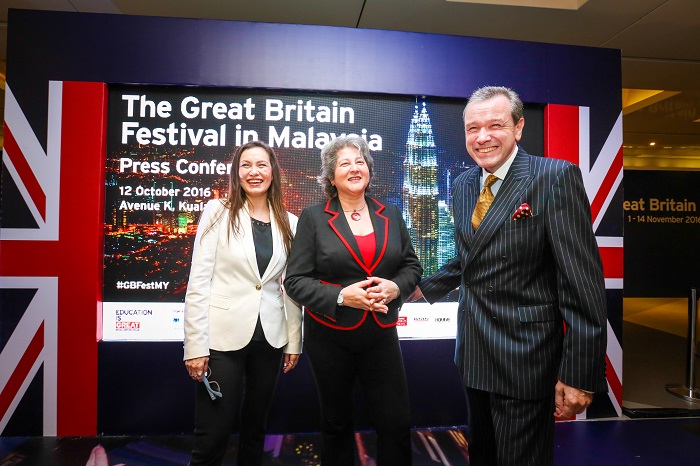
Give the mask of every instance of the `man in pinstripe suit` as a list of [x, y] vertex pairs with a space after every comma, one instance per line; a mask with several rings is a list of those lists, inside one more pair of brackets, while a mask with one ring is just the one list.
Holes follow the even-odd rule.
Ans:
[[[605, 391], [606, 301], [601, 261], [591, 223], [590, 207], [579, 168], [569, 162], [529, 155], [517, 145], [524, 127], [523, 104], [515, 92], [504, 87], [484, 87], [473, 93], [464, 111], [467, 150], [478, 165], [456, 178], [453, 187], [455, 230], [457, 257], [420, 283], [412, 298], [424, 296], [431, 304], [459, 286], [459, 306], [455, 361], [461, 371], [468, 399], [470, 434], [469, 452], [472, 465], [544, 466], [553, 464], [555, 418], [568, 418], [583, 411], [592, 401], [593, 392]], [[493, 201], [477, 228], [472, 225], [472, 213], [489, 174], [499, 178], [491, 187]]]

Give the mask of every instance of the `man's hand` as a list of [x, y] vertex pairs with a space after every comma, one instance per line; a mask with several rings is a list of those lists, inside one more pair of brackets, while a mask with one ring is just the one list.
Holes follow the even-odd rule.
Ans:
[[593, 398], [593, 394], [581, 390], [572, 386], [568, 385], [561, 381], [558, 381], [555, 388], [555, 411], [554, 416], [558, 419], [570, 419], [573, 415], [582, 413], [591, 403]]
[[415, 290], [413, 291], [409, 297], [408, 296], [407, 302], [413, 302], [419, 300], [423, 298], [423, 295], [421, 290], [419, 286], [416, 286]]

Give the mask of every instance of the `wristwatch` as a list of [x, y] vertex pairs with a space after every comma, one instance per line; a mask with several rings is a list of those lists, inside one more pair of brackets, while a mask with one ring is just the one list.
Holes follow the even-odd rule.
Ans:
[[344, 298], [341, 290], [338, 295], [337, 300], [337, 305], [342, 306], [344, 302]]

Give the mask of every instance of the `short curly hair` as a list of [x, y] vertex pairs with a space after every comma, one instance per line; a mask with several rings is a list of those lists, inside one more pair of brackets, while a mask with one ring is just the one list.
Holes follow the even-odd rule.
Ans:
[[[334, 139], [327, 144], [323, 149], [321, 153], [321, 173], [317, 178], [325, 193], [330, 198], [337, 197], [337, 189], [332, 183], [337, 162], [337, 155], [340, 150], [346, 147], [355, 147], [363, 157], [369, 170], [370, 180], [370, 184], [373, 176], [373, 158], [370, 153], [369, 147], [366, 141], [359, 136], [352, 135], [348, 136], [341, 136]], [[368, 184], [367, 190], [370, 190]]]

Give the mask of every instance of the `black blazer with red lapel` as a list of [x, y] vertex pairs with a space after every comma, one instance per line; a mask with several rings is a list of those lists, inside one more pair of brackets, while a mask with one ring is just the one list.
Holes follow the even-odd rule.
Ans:
[[[474, 167], [455, 179], [453, 191], [457, 257], [419, 284], [427, 300], [433, 302], [459, 286], [460, 291], [455, 361], [461, 370], [466, 386], [521, 399], [535, 399], [550, 395], [558, 379], [572, 386], [589, 391], [606, 391], [605, 370], [606, 335], [606, 297], [601, 261], [591, 223], [590, 206], [579, 168], [571, 163], [555, 159], [530, 156], [520, 149], [478, 230], [474, 231], [470, 221], [480, 190], [480, 167]], [[532, 208], [532, 216], [515, 220], [511, 217], [524, 202]]]
[[337, 305], [337, 297], [341, 288], [373, 276], [393, 280], [398, 286], [402, 295], [388, 304], [388, 314], [370, 313], [381, 327], [395, 326], [400, 307], [415, 288], [422, 274], [422, 268], [417, 258], [400, 211], [395, 205], [388, 203], [384, 204], [374, 199], [366, 198], [367, 212], [371, 218], [376, 239], [376, 254], [369, 267], [364, 264], [359, 248], [336, 196], [324, 203], [306, 208], [300, 216], [284, 283], [286, 291], [290, 297], [306, 308], [308, 316], [330, 327], [348, 330], [358, 327], [368, 316], [369, 312]]

